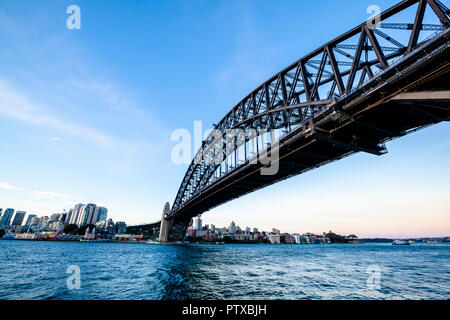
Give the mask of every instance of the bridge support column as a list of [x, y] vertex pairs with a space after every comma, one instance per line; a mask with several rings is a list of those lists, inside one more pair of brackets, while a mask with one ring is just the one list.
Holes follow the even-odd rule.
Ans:
[[168, 203], [166, 203], [163, 209], [161, 221], [160, 230], [159, 241], [163, 243], [164, 243], [168, 241], [168, 237], [169, 221], [165, 219], [168, 217], [170, 213], [170, 204]]
[[181, 218], [172, 218], [170, 222], [169, 229], [168, 227], [167, 241], [170, 242], [184, 241], [185, 239], [187, 227], [188, 227], [191, 220], [189, 217], [189, 219]]
[[179, 241], [183, 241], [185, 237], [187, 228], [191, 220], [190, 218], [176, 217], [171, 217], [170, 214], [171, 212], [169, 203], [166, 203], [163, 210], [162, 215], [160, 229], [159, 241], [162, 243], [175, 242]]

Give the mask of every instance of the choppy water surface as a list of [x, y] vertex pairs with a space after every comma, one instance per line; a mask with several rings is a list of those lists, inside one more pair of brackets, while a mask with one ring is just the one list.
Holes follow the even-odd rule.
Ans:
[[[243, 245], [203, 246], [172, 246], [139, 244], [54, 242], [0, 241], [0, 299], [229, 299], [450, 299], [450, 244], [418, 244], [411, 246], [393, 246], [389, 244], [342, 245]], [[79, 266], [81, 273], [81, 289], [68, 289], [67, 280], [70, 275], [65, 272], [70, 264]], [[368, 273], [368, 269], [381, 271], [380, 277], [376, 274]]]

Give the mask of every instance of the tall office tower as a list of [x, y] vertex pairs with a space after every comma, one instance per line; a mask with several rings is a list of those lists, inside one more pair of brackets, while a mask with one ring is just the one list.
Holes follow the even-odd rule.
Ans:
[[94, 215], [91, 221], [91, 224], [95, 224], [100, 221], [101, 222], [102, 222], [106, 221], [107, 217], [108, 209], [104, 207], [96, 207], [94, 213]]
[[15, 226], [19, 226], [22, 225], [24, 218], [26, 214], [26, 212], [24, 211], [17, 211], [14, 217], [13, 221], [11, 225]]
[[5, 210], [1, 218], [0, 222], [0, 226], [9, 226], [11, 221], [11, 219], [14, 213], [14, 209], [9, 208]]
[[81, 223], [83, 219], [84, 221], [84, 217], [86, 205], [82, 205], [80, 209], [79, 208], [79, 212], [76, 220], [77, 221], [73, 222], [79, 226], [81, 226]]
[[67, 214], [68, 213], [64, 212], [60, 214], [59, 217], [59, 221], [64, 222], [65, 222], [67, 218]]
[[33, 214], [29, 214], [29, 216], [27, 218], [25, 225], [29, 227], [30, 226], [31, 226], [33, 218], [37, 217], [37, 215]]
[[78, 221], [77, 225], [82, 226], [88, 224], [90, 224], [92, 220], [96, 206], [95, 204], [90, 203], [82, 207], [80, 215]]
[[75, 206], [72, 211], [71, 219], [69, 221], [70, 224], [78, 224], [78, 220], [80, 215], [81, 210], [84, 205], [85, 204], [80, 203], [76, 205]]
[[202, 221], [201, 216], [197, 216], [194, 221], [194, 229], [198, 231], [201, 231], [202, 227]]
[[232, 221], [229, 227], [228, 232], [231, 233], [236, 233], [236, 226], [234, 221]]
[[53, 213], [50, 217], [50, 220], [59, 220], [60, 216], [60, 214], [56, 213], [54, 215]]
[[73, 209], [70, 209], [66, 216], [65, 220], [63, 221], [66, 223], [70, 223], [71, 218], [73, 213]]

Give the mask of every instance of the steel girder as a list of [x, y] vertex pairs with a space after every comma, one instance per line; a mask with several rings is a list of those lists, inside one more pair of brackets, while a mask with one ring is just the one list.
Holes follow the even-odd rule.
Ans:
[[[380, 27], [383, 31], [377, 28], [373, 29], [366, 22], [303, 57], [262, 84], [241, 101], [216, 125], [215, 129], [223, 135], [219, 138], [213, 135], [205, 139], [185, 175], [174, 202], [170, 217], [176, 217], [176, 213], [187, 201], [201, 194], [202, 190], [241, 166], [250, 165], [253, 157], [258, 157], [258, 153], [270, 148], [271, 141], [265, 145], [258, 146], [260, 131], [280, 130], [285, 134], [314, 120], [316, 115], [333, 106], [336, 101], [346, 100], [354, 91], [362, 89], [366, 83], [385, 70], [397, 60], [420, 48], [428, 39], [421, 33], [428, 32], [443, 32], [450, 27], [449, 9], [438, 0], [405, 0], [380, 14]], [[396, 23], [391, 21], [397, 15], [413, 6], [417, 7], [416, 14], [410, 17], [411, 21]], [[238, 129], [256, 132], [256, 137], [234, 135], [231, 143], [234, 147], [229, 150], [230, 142], [227, 137], [228, 131]], [[426, 9], [436, 17], [436, 24], [422, 24]], [[250, 142], [256, 140], [257, 155], [253, 156], [247, 155], [247, 147]], [[389, 34], [390, 30], [409, 32], [406, 43], [399, 34]], [[243, 146], [245, 155], [242, 163], [237, 160], [238, 149]], [[229, 166], [229, 158], [234, 156], [234, 165]], [[219, 161], [204, 161], [213, 158]]]

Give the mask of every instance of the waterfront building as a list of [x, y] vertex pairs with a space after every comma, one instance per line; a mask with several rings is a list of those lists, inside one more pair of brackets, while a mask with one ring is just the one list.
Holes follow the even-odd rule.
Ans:
[[232, 221], [228, 229], [228, 232], [233, 234], [236, 233], [237, 229], [236, 228], [235, 222], [233, 221]]
[[94, 229], [93, 227], [91, 232], [90, 228], [87, 228], [84, 238], [88, 240], [94, 240], [95, 238], [95, 227]]
[[99, 232], [103, 233], [112, 234], [114, 233], [114, 223], [112, 219], [111, 218], [105, 221], [98, 221], [96, 224], [96, 231]]
[[249, 235], [245, 233], [238, 233], [234, 235], [235, 240], [240, 241], [248, 241], [249, 239]]
[[96, 206], [95, 204], [89, 203], [89, 204], [82, 206], [78, 219], [77, 223], [75, 223], [79, 226], [82, 226], [87, 224], [91, 224], [92, 218], [93, 218]]
[[34, 218], [38, 216], [34, 214], [29, 214], [26, 221], [25, 226], [29, 227], [31, 225], [32, 221], [33, 217]]
[[33, 233], [24, 233], [22, 234], [18, 234], [16, 235], [16, 239], [33, 240], [38, 240], [47, 239], [48, 237], [48, 235], [47, 234]]
[[5, 210], [0, 220], [0, 227], [3, 226], [9, 226], [11, 222], [11, 219], [14, 213], [14, 209], [10, 208], [9, 208]]
[[84, 205], [85, 204], [80, 203], [74, 206], [76, 207], [73, 208], [71, 217], [69, 221], [70, 224], [78, 224], [78, 220], [82, 209]]
[[216, 227], [215, 232], [220, 236], [228, 232], [228, 229], [226, 228], [217, 228]]
[[201, 231], [202, 229], [202, 221], [201, 216], [197, 216], [194, 220], [194, 229], [198, 231]]
[[48, 228], [49, 218], [48, 216], [44, 216], [39, 218], [39, 222], [38, 229], [43, 230], [47, 229]]
[[40, 220], [40, 218], [36, 216], [32, 218], [31, 217], [30, 225], [30, 229], [31, 227], [34, 231], [34, 229], [38, 229]]
[[295, 239], [293, 235], [285, 233], [286, 234], [284, 234], [279, 238], [281, 238], [284, 240], [280, 242], [283, 242], [287, 244], [295, 244]]
[[22, 225], [24, 218], [26, 214], [26, 212], [24, 211], [17, 211], [14, 217], [13, 221], [11, 225], [14, 226], [18, 226]]
[[278, 234], [272, 234], [274, 233], [270, 234], [269, 233], [268, 237], [267, 237], [270, 242], [270, 243], [275, 244], [280, 244], [281, 242], [280, 235]]
[[60, 220], [58, 220], [52, 219], [54, 220], [49, 220], [48, 225], [46, 229], [48, 229], [50, 231], [59, 231], [57, 230], [61, 227], [61, 223], [62, 224]]
[[127, 226], [125, 222], [120, 221], [115, 224], [115, 233], [120, 234], [125, 234], [127, 229]]
[[310, 236], [306, 235], [305, 235], [301, 237], [301, 243], [304, 244], [311, 244], [311, 240]]
[[66, 224], [70, 223], [71, 217], [72, 217], [73, 209], [70, 209], [68, 213], [67, 213], [65, 218], [63, 222], [68, 223]]
[[101, 222], [102, 222], [106, 221], [107, 217], [107, 212], [108, 212], [107, 208], [98, 206], [100, 207], [95, 207], [94, 213], [92, 218], [90, 222], [90, 224], [95, 224], [100, 221]]
[[64, 210], [64, 212], [60, 214], [59, 219], [59, 221], [64, 222], [65, 222], [67, 218], [67, 214]]

